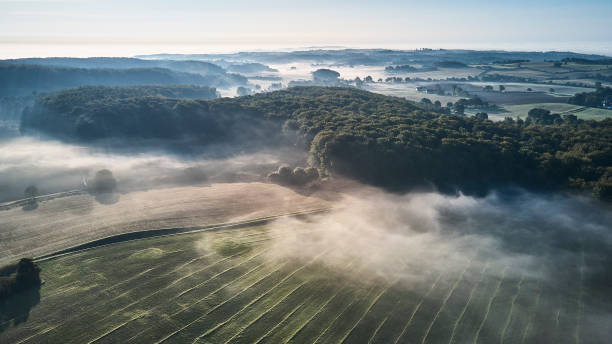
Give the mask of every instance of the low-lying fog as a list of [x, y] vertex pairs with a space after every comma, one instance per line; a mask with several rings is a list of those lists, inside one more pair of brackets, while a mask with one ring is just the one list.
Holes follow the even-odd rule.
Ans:
[[[538, 302], [549, 309], [552, 318], [572, 319], [572, 327], [579, 321], [583, 337], [604, 343], [612, 334], [612, 300], [610, 296], [612, 245], [612, 214], [609, 207], [579, 196], [538, 195], [520, 190], [492, 193], [484, 198], [448, 196], [432, 192], [395, 195], [365, 187], [353, 192], [337, 205], [335, 210], [308, 220], [289, 218], [276, 221], [272, 226], [274, 244], [270, 254], [271, 259], [290, 257], [310, 261], [316, 258], [335, 270], [344, 271], [359, 281], [380, 280], [403, 283], [422, 297], [428, 297], [433, 284], [451, 291], [460, 284], [476, 286], [487, 282], [491, 288], [477, 289], [490, 299], [497, 284], [500, 300], [508, 299], [522, 287], [521, 296], [513, 311], [530, 318]], [[468, 297], [462, 294], [454, 298]]]
[[118, 192], [127, 192], [131, 190], [178, 185], [190, 185], [211, 182], [224, 182], [262, 180], [265, 175], [277, 168], [281, 162], [296, 163], [305, 159], [305, 154], [283, 151], [263, 151], [252, 154], [235, 153], [227, 154], [228, 158], [209, 158], [206, 150], [199, 154], [192, 153], [183, 155], [158, 151], [144, 151], [134, 152], [124, 147], [119, 154], [116, 149], [108, 150], [63, 143], [55, 140], [43, 140], [32, 137], [19, 137], [2, 140], [0, 154], [0, 203], [23, 198], [25, 188], [31, 185], [36, 186], [40, 194], [46, 194], [83, 188], [96, 172], [102, 169], [110, 170], [118, 182]]
[[[308, 219], [285, 218], [270, 225], [274, 240], [270, 255], [272, 259], [289, 257], [310, 260], [317, 257], [334, 269], [344, 270], [364, 281], [378, 279], [400, 281], [425, 296], [435, 280], [450, 287], [465, 280], [475, 284], [487, 279], [509, 281], [539, 291], [538, 298], [555, 296], [551, 312], [562, 310], [584, 317], [584, 331], [590, 331], [593, 338], [607, 338], [612, 327], [612, 308], [610, 296], [612, 252], [612, 213], [610, 207], [586, 197], [562, 195], [540, 195], [518, 190], [497, 191], [484, 198], [442, 195], [434, 192], [399, 195], [387, 193], [370, 187], [360, 187], [349, 190], [330, 212]], [[252, 154], [237, 154], [221, 159], [205, 159], [206, 154], [185, 156], [161, 152], [116, 153], [53, 141], [45, 141], [31, 137], [4, 139], [0, 153], [0, 202], [22, 198], [27, 185], [36, 185], [42, 194], [79, 188], [100, 169], [110, 169], [119, 182], [119, 192], [127, 192], [136, 189], [215, 182], [262, 180], [265, 175], [282, 163], [304, 162], [305, 156], [268, 151]], [[533, 290], [533, 296], [522, 310], [527, 313], [537, 296]]]

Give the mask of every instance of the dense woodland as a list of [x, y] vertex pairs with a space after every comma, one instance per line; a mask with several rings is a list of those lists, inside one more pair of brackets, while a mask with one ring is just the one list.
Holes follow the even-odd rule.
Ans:
[[286, 90], [243, 97], [208, 100], [183, 100], [159, 97], [108, 98], [94, 103], [76, 96], [67, 97], [62, 93], [39, 99], [36, 105], [24, 113], [21, 130], [38, 130], [61, 137], [89, 141], [110, 137], [131, 138], [179, 139], [185, 134], [202, 143], [246, 142], [249, 146], [295, 144], [309, 150], [312, 164], [328, 174], [350, 176], [362, 181], [396, 190], [432, 184], [444, 191], [461, 190], [468, 193], [485, 193], [489, 188], [512, 183], [533, 189], [590, 189], [598, 198], [612, 200], [612, 120], [596, 121], [579, 120], [574, 116], [557, 117], [549, 114], [534, 112], [532, 118], [525, 121], [492, 122], [481, 118], [446, 115], [430, 112], [407, 100], [346, 88], [298, 87]]
[[606, 87], [599, 88], [593, 92], [589, 92], [579, 93], [569, 98], [568, 103], [572, 104], [593, 107], [600, 107], [605, 106], [612, 107], [612, 88]]
[[103, 68], [93, 69], [22, 64], [18, 65], [1, 63], [0, 68], [0, 96], [13, 96], [30, 94], [34, 92], [40, 92], [70, 88], [88, 85], [105, 85], [114, 86], [150, 84], [154, 85], [185, 84], [206, 85], [216, 87], [228, 87], [247, 83], [247, 79], [241, 75], [226, 73], [200, 74], [181, 72], [164, 68], [140, 68], [118, 69]]

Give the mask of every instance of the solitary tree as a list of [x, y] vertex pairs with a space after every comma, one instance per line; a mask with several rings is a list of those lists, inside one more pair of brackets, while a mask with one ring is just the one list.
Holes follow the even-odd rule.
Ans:
[[32, 185], [30, 185], [25, 189], [24, 194], [25, 198], [29, 200], [31, 202], [36, 202], [36, 198], [38, 195], [38, 190], [36, 186]]
[[466, 106], [460, 103], [455, 103], [454, 105], [454, 109], [455, 113], [460, 115], [464, 115], [465, 107]]
[[99, 193], [111, 193], [116, 190], [117, 182], [112, 173], [112, 172], [106, 169], [104, 169], [97, 172], [92, 183], [92, 191]]
[[29, 185], [24, 191], [24, 196], [26, 200], [26, 202], [23, 208], [25, 210], [33, 210], [37, 208], [38, 206], [37, 199], [38, 193], [38, 189], [33, 185]]
[[488, 118], [488, 114], [485, 112], [482, 112], [475, 114], [475, 118], [479, 120], [487, 120]]
[[319, 69], [311, 73], [315, 82], [332, 83], [333, 83], [337, 82], [340, 75], [341, 74], [333, 70], [327, 69]]

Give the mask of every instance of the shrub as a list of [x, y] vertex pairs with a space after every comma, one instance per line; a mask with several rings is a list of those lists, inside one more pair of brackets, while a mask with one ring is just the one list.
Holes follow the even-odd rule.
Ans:
[[268, 176], [269, 181], [275, 183], [283, 185], [293, 185], [300, 186], [305, 185], [318, 179], [319, 178], [319, 174], [317, 169], [313, 167], [305, 168], [301, 167], [297, 167], [293, 170], [288, 166], [282, 166], [275, 172], [271, 172]]
[[32, 259], [22, 258], [18, 263], [0, 267], [0, 299], [13, 295], [33, 287], [40, 286], [41, 282], [40, 277], [40, 269]]

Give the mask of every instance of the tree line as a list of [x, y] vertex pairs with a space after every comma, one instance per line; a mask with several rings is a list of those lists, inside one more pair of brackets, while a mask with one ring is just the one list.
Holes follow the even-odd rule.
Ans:
[[[461, 190], [468, 193], [482, 194], [496, 186], [513, 184], [535, 189], [557, 190], [562, 189], [590, 190], [601, 199], [612, 200], [612, 118], [601, 121], [585, 121], [570, 115], [561, 117], [535, 112], [525, 121], [508, 120], [500, 122], [487, 121], [483, 115], [478, 118], [448, 115], [425, 110], [415, 103], [403, 99], [375, 94], [356, 89], [316, 87], [296, 87], [290, 89], [244, 97], [209, 100], [182, 100], [154, 97], [105, 100], [104, 104], [89, 106], [77, 103], [62, 103], [59, 96], [48, 97], [39, 101], [35, 110], [25, 113], [23, 127], [90, 140], [97, 138], [145, 136], [159, 138], [172, 138], [171, 134], [188, 132], [202, 142], [251, 142], [265, 137], [269, 145], [297, 144], [310, 152], [311, 165], [329, 174], [350, 176], [364, 182], [396, 190], [432, 184], [444, 191]], [[65, 126], [58, 128], [56, 123], [65, 121]]]

